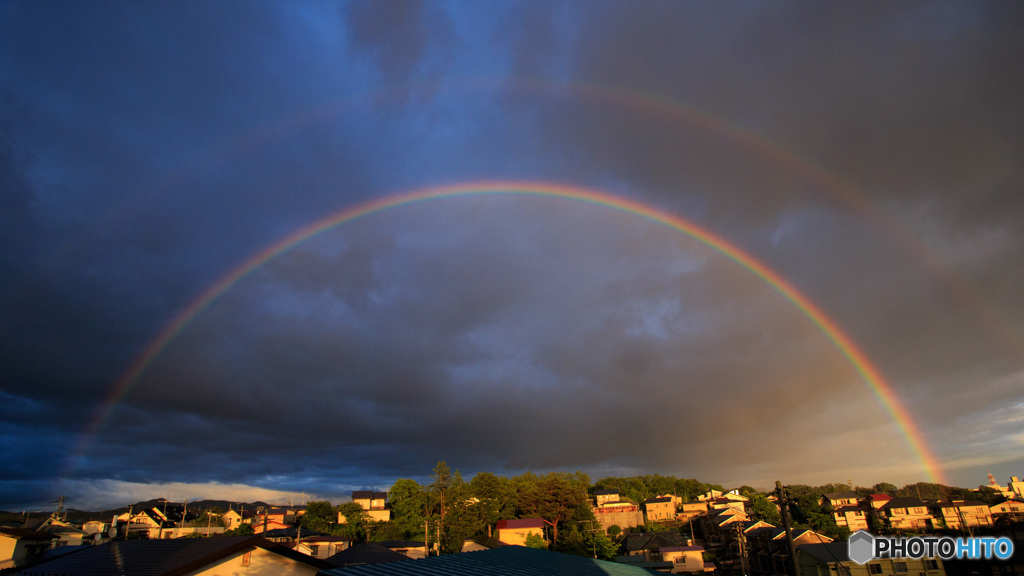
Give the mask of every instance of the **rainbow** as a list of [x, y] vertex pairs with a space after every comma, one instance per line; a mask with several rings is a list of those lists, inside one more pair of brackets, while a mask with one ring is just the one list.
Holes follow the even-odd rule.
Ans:
[[931, 482], [943, 482], [943, 475], [937, 460], [928, 447], [920, 430], [880, 373], [847, 335], [820, 308], [777, 273], [736, 246], [711, 232], [677, 216], [629, 199], [585, 188], [541, 182], [507, 181], [484, 181], [441, 186], [415, 190], [367, 202], [336, 213], [300, 229], [250, 257], [221, 278], [174, 318], [145, 349], [116, 383], [109, 397], [91, 422], [76, 454], [76, 460], [85, 454], [91, 441], [116, 407], [164, 350], [201, 312], [238, 282], [271, 260], [307, 240], [338, 225], [384, 210], [445, 198], [482, 195], [509, 195], [553, 197], [588, 203], [628, 213], [669, 227], [685, 234], [725, 255], [767, 283], [811, 320], [849, 361], [899, 428], [912, 452]]

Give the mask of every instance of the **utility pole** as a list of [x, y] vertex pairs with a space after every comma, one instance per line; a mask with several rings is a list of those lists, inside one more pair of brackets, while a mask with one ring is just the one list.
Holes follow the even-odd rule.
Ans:
[[737, 522], [733, 523], [736, 534], [736, 538], [739, 549], [739, 555], [741, 563], [742, 575], [747, 576], [749, 571], [748, 560], [748, 554], [746, 544], [746, 536], [741, 522]]
[[789, 503], [788, 492], [782, 485], [780, 481], [776, 481], [776, 493], [781, 506], [781, 516], [783, 523], [794, 573], [794, 576], [800, 576], [799, 568], [796, 555], [796, 548], [793, 540], [789, 514]]

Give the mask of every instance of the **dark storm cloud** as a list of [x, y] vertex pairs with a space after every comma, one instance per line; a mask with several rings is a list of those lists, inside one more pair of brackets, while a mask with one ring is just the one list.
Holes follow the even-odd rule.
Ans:
[[[768, 285], [712, 248], [639, 218], [573, 202], [539, 199], [464, 198], [400, 208], [340, 226], [278, 256], [220, 296], [175, 337], [85, 445], [79, 438], [124, 372], [161, 330], [234, 266], [304, 226], [349, 206], [401, 190], [475, 179], [537, 179], [607, 190], [673, 212], [728, 239], [781, 273], [829, 314], [883, 371], [959, 484], [974, 485], [978, 468], [991, 465], [1000, 476], [1018, 465], [1024, 323], [1021, 219], [1022, 151], [1021, 8], [1011, 4], [832, 4], [514, 3], [353, 2], [342, 5], [181, 4], [126, 11], [119, 5], [10, 2], [0, 7], [0, 332], [3, 442], [19, 446], [0, 480], [0, 505], [43, 502], [64, 487], [96, 497], [88, 482], [138, 494], [140, 482], [252, 487], [333, 495], [427, 473], [440, 458], [467, 472], [558, 468], [682, 475], [756, 485], [784, 475], [795, 482], [923, 480], [905, 442], [868, 387], [819, 328]], [[30, 487], [31, 475], [54, 477], [70, 470], [71, 478]]]

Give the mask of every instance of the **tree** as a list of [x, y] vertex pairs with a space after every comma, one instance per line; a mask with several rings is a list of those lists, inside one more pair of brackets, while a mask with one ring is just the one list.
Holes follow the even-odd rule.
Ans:
[[874, 485], [873, 487], [874, 493], [880, 494], [884, 494], [888, 495], [893, 496], [898, 492], [898, 488], [894, 485], [886, 482], [882, 482]]
[[769, 501], [765, 495], [761, 494], [754, 494], [751, 499], [752, 508], [758, 519], [776, 526], [781, 526], [781, 519], [778, 507], [773, 502]]
[[547, 544], [544, 540], [543, 537], [538, 534], [530, 532], [532, 533], [528, 534], [525, 540], [525, 546], [532, 548], [541, 549], [547, 549]]
[[552, 543], [557, 545], [559, 528], [562, 523], [585, 519], [583, 516], [586, 512], [592, 516], [591, 510], [588, 504], [587, 489], [589, 482], [580, 472], [575, 475], [552, 472], [541, 479], [526, 493], [522, 495], [521, 502], [523, 510], [529, 514], [542, 519], [552, 529]]
[[425, 488], [414, 480], [408, 479], [398, 479], [390, 489], [388, 495], [388, 501], [392, 508], [394, 517], [392, 523], [400, 527], [404, 535], [400, 539], [417, 539], [423, 537], [426, 518], [428, 514], [427, 510], [429, 506], [429, 496]]
[[368, 539], [368, 527], [369, 517], [364, 509], [358, 504], [354, 502], [348, 502], [342, 504], [337, 507], [337, 511], [344, 517], [344, 523], [332, 530], [335, 535], [340, 535], [349, 537], [359, 543], [364, 542]]
[[301, 518], [300, 525], [305, 529], [326, 533], [330, 533], [337, 520], [337, 515], [335, 507], [329, 501], [311, 501], [307, 503], [306, 512]]
[[223, 531], [223, 535], [228, 536], [250, 536], [255, 535], [255, 531], [254, 527], [250, 524], [246, 523], [240, 523], [237, 527]]

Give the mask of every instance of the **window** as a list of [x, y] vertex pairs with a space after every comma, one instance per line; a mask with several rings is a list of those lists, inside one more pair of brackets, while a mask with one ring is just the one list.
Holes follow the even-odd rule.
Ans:
[[251, 551], [247, 551], [242, 555], [241, 560], [241, 566], [249, 566], [250, 564], [251, 555]]
[[878, 575], [882, 573], [882, 568], [880, 564], [870, 564], [868, 565], [869, 571], [869, 573], [874, 575]]
[[904, 573], [908, 572], [907, 562], [902, 562], [896, 561], [898, 562], [894, 562], [895, 571], [898, 573]]
[[938, 570], [939, 568], [938, 563], [936, 560], [932, 559], [926, 559], [925, 562], [926, 569], [931, 570]]
[[310, 545], [309, 547], [310, 551], [310, 555], [316, 556], [318, 554], [319, 546], [320, 545]]

